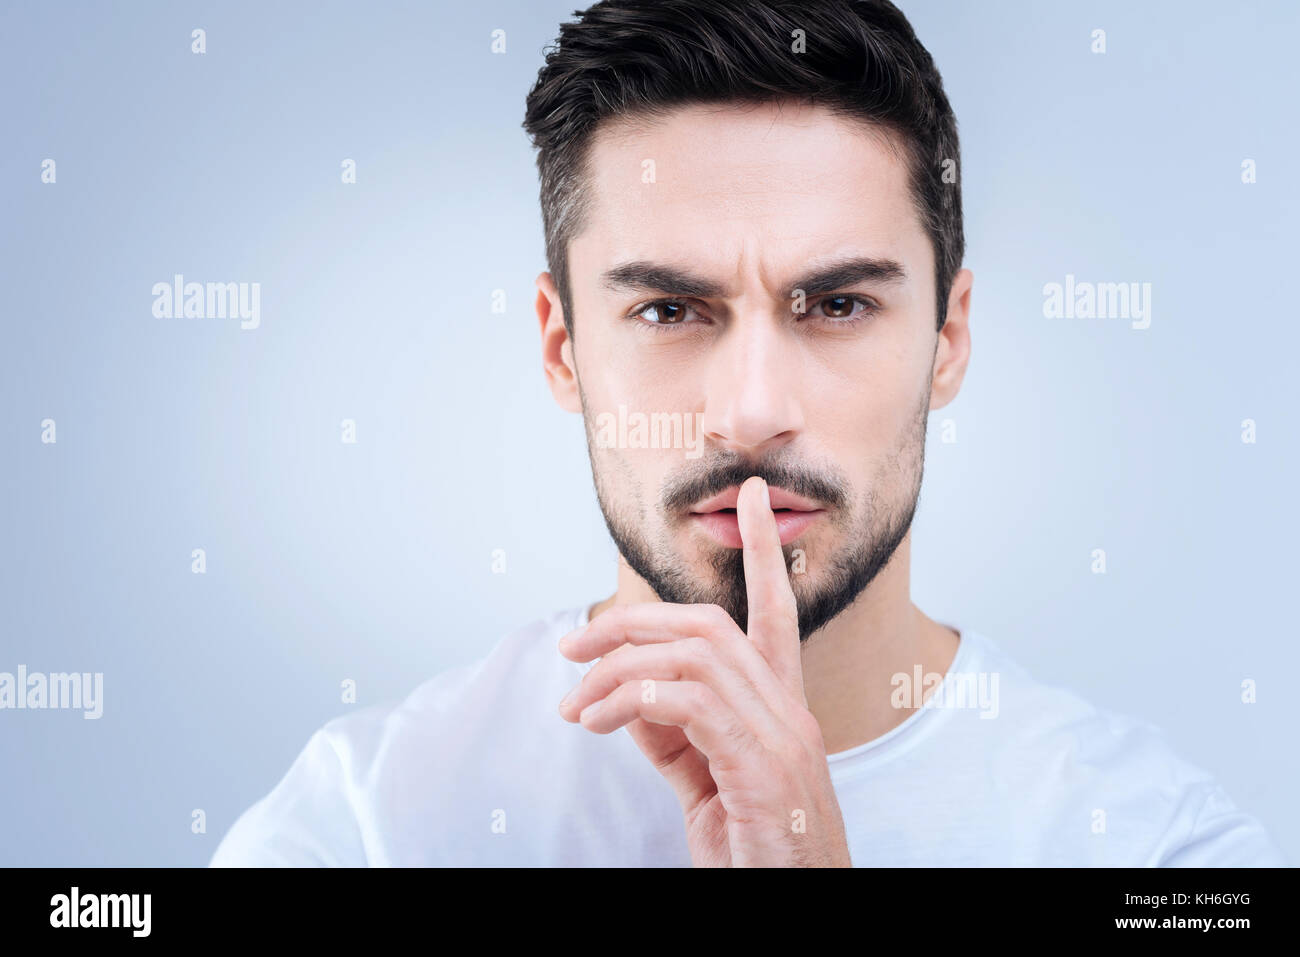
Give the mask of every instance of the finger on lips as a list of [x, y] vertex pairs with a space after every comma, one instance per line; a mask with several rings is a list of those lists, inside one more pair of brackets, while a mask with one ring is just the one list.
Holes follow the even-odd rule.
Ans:
[[745, 545], [743, 555], [748, 607], [748, 635], [781, 678], [791, 689], [803, 694], [797, 608], [774, 515], [769, 506], [770, 494], [763, 480], [755, 475], [741, 486], [738, 508], [741, 533]]
[[[742, 538], [749, 621], [749, 635], [742, 634], [730, 616], [717, 605], [656, 602], [614, 606], [584, 626], [563, 637], [557, 646], [563, 655], [576, 663], [602, 659], [559, 706], [564, 719], [575, 721], [602, 698], [619, 693], [625, 682], [640, 679], [710, 677], [703, 670], [699, 639], [709, 642], [708, 652], [726, 665], [732, 679], [749, 683], [748, 697], [753, 700], [754, 688], [769, 707], [777, 706], [785, 690], [806, 703], [802, 681], [797, 610], [767, 484], [755, 475], [742, 484], [737, 501], [738, 523]], [[631, 649], [674, 645], [678, 648], [661, 654], [627, 655]], [[653, 662], [658, 671], [634, 676], [628, 668]], [[611, 656], [622, 648], [619, 665], [611, 665]], [[696, 639], [694, 654], [682, 640]]]

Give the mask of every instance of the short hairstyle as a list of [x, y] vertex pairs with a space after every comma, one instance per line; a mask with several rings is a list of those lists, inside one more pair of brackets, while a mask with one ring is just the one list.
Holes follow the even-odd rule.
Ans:
[[[545, 50], [545, 62], [527, 98], [524, 127], [536, 149], [548, 265], [557, 286], [569, 335], [575, 334], [567, 256], [569, 242], [583, 229], [592, 201], [585, 186], [591, 139], [599, 122], [607, 118], [663, 115], [674, 107], [697, 103], [761, 103], [796, 98], [893, 132], [905, 148], [915, 206], [934, 247], [938, 330], [944, 325], [949, 291], [963, 258], [964, 243], [958, 171], [959, 149], [956, 122], [934, 63], [903, 14], [889, 0], [601, 0], [560, 27], [559, 39]], [[794, 52], [797, 37], [804, 37], [805, 50]]]

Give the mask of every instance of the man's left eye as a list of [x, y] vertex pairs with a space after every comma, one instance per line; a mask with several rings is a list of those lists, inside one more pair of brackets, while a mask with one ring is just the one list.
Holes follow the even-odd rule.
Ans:
[[[879, 307], [872, 301], [861, 297], [844, 295], [845, 296], [831, 296], [821, 299], [813, 308], [812, 312], [822, 317], [837, 321], [847, 321], [861, 318], [876, 311]], [[863, 307], [860, 311], [854, 312], [854, 305]]]

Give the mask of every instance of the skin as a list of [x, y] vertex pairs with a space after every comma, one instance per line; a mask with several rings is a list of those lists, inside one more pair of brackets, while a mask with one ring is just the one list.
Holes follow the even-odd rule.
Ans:
[[[846, 499], [783, 551], [758, 477], [744, 482], [738, 508], [748, 620], [745, 631], [715, 603], [663, 603], [650, 585], [620, 557], [616, 592], [591, 608], [591, 625], [561, 642], [560, 652], [578, 662], [600, 659], [560, 707], [561, 716], [603, 735], [624, 726], [680, 798], [693, 861], [698, 865], [830, 866], [851, 864], [825, 756], [874, 740], [912, 713], [891, 705], [891, 675], [948, 671], [959, 642], [958, 633], [926, 616], [909, 598], [910, 530], [857, 599], [801, 644], [796, 609], [830, 579], [834, 562], [914, 507], [922, 470], [924, 414], [949, 404], [960, 389], [969, 357], [970, 270], [960, 270], [947, 297], [945, 328], [935, 333], [934, 250], [913, 205], [904, 158], [892, 136], [813, 106], [787, 104], [691, 106], [648, 120], [607, 121], [594, 138], [590, 160], [593, 211], [568, 250], [576, 335], [568, 336], [559, 296], [549, 272], [537, 278], [544, 372], [559, 406], [587, 417], [615, 409], [699, 413], [707, 448], [704, 458], [689, 462], [680, 448], [591, 448], [593, 472], [607, 520], [618, 520], [653, 556], [705, 591], [719, 582], [718, 543], [659, 503], [664, 486], [719, 462], [777, 462], [841, 480]], [[900, 279], [863, 281], [807, 298], [804, 313], [792, 310], [791, 290], [818, 265], [861, 256], [901, 265]], [[714, 282], [717, 295], [683, 296], [680, 289], [609, 288], [600, 279], [611, 267], [635, 260], [668, 265]], [[807, 568], [796, 575], [786, 569], [791, 547], [802, 551]], [[644, 303], [673, 298], [682, 308], [644, 309]], [[642, 182], [645, 159], [654, 160], [655, 182]]]

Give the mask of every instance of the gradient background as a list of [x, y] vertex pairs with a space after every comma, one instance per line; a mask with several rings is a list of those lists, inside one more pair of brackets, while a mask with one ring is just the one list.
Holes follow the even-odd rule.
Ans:
[[[351, 708], [402, 697], [434, 672], [481, 657], [504, 634], [553, 610], [603, 598], [614, 586], [614, 554], [595, 501], [580, 421], [553, 406], [540, 369], [533, 280], [545, 268], [533, 153], [521, 128], [525, 95], [572, 0], [459, 3], [8, 3], [0, 7], [0, 213], [0, 671], [103, 671], [105, 716], [93, 722], [72, 711], [0, 711], [0, 864], [204, 865], [236, 816], [275, 785], [316, 727]], [[931, 416], [925, 482], [914, 530], [913, 598], [933, 618], [986, 633], [1041, 678], [1163, 726], [1177, 752], [1211, 771], [1297, 862], [1297, 695], [1285, 683], [1300, 675], [1293, 597], [1297, 441], [1289, 367], [1300, 342], [1279, 290], [1294, 272], [1297, 221], [1295, 3], [1026, 3], [902, 3], [940, 68], [961, 127], [969, 268], [974, 269], [972, 363], [959, 399]], [[154, 318], [151, 286], [178, 273], [196, 281], [260, 282], [261, 328], [242, 332], [235, 320]], [[1152, 283], [1152, 322], [1044, 319], [1042, 286], [1070, 273], [1080, 280]], [[340, 703], [340, 681], [357, 681], [358, 705]], [[207, 574], [191, 574], [191, 549], [207, 549]], [[1091, 574], [1091, 549], [1106, 549], [1108, 573]], [[43, 418], [57, 420], [57, 445], [40, 443]], [[1242, 679], [1258, 682], [1258, 704], [1241, 704]], [[1106, 29], [1108, 53], [1090, 53], [1092, 29]], [[357, 444], [340, 442], [341, 419], [357, 421]], [[1258, 422], [1258, 444], [1241, 443], [1242, 419]], [[57, 160], [57, 184], [41, 184], [42, 159]], [[207, 53], [190, 53], [193, 28], [207, 30]], [[1242, 185], [1242, 159], [1257, 161], [1258, 183]], [[344, 158], [357, 161], [357, 184], [339, 182]], [[507, 31], [507, 54], [489, 52], [495, 28]], [[957, 443], [938, 441], [945, 418], [956, 421]], [[191, 833], [193, 809], [206, 811], [207, 833]], [[506, 550], [507, 574], [491, 573], [495, 548]], [[506, 290], [507, 312], [491, 312], [492, 290]]]

